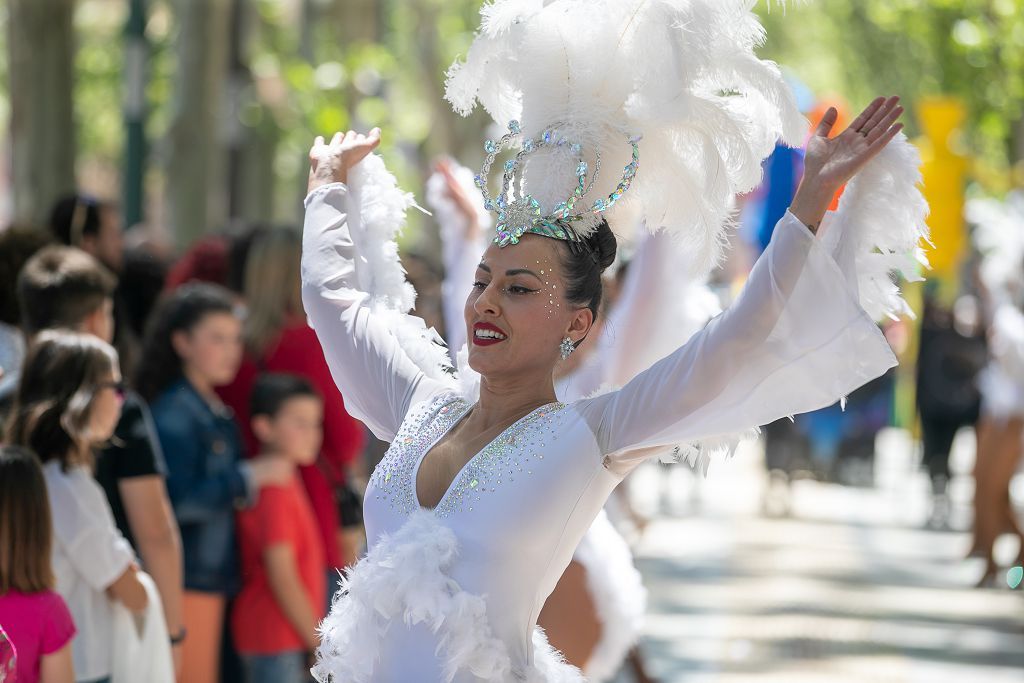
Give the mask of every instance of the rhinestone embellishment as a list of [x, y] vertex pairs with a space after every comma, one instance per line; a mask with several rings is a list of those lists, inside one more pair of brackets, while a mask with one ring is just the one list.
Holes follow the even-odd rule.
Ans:
[[[543, 460], [543, 453], [537, 451], [557, 438], [554, 431], [544, 429], [565, 406], [559, 402], [540, 407], [509, 427], [471, 459], [458, 474], [434, 509], [436, 516], [443, 518], [463, 510], [472, 511], [475, 504], [483, 501], [506, 481], [514, 481], [516, 476], [532, 474], [533, 462]], [[464, 417], [472, 406], [462, 399], [449, 395], [435, 400], [407, 417], [383, 459], [371, 475], [376, 497], [401, 514], [410, 514], [418, 508], [415, 479], [418, 464], [425, 454]]]
[[[485, 209], [498, 212], [494, 242], [501, 247], [517, 244], [526, 232], [564, 240], [579, 241], [580, 237], [572, 227], [572, 223], [583, 220], [586, 213], [599, 214], [611, 209], [633, 183], [639, 164], [639, 137], [629, 137], [632, 156], [613, 192], [606, 197], [597, 198], [587, 209], [583, 199], [590, 191], [599, 174], [601, 167], [601, 151], [595, 151], [595, 162], [593, 168], [582, 158], [583, 148], [579, 142], [567, 139], [554, 129], [548, 127], [539, 137], [522, 139], [522, 128], [518, 121], [510, 121], [507, 133], [496, 140], [488, 139], [484, 144], [486, 156], [480, 172], [474, 176], [474, 183], [483, 195]], [[561, 148], [568, 147], [577, 158], [576, 174], [577, 184], [570, 196], [556, 206], [550, 214], [545, 215], [538, 203], [530, 194], [519, 196], [514, 192], [516, 171], [521, 168], [524, 157], [544, 148]], [[501, 188], [496, 200], [491, 196], [487, 179], [498, 154], [504, 150], [513, 148], [517, 141], [522, 149], [503, 164], [504, 173]]]

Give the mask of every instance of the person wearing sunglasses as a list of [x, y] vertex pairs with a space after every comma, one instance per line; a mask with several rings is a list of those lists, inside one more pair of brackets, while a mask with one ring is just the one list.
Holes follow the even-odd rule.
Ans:
[[114, 637], [115, 601], [137, 614], [147, 609], [148, 598], [132, 548], [118, 530], [103, 492], [92, 476], [93, 449], [111, 438], [119, 420], [123, 401], [117, 354], [110, 345], [92, 335], [49, 329], [36, 335], [29, 347], [15, 399], [14, 410], [7, 437], [12, 444], [32, 450], [41, 461], [50, 504], [54, 542], [52, 552], [56, 588], [69, 607], [78, 633], [71, 645], [75, 681], [95, 683], [109, 682], [114, 666]]
[[[113, 438], [97, 451], [95, 457], [95, 477], [105, 493], [117, 527], [138, 554], [142, 565], [154, 580], [159, 591], [176, 666], [180, 665], [181, 644], [184, 638], [182, 611], [183, 578], [182, 551], [179, 528], [173, 514], [166, 487], [166, 466], [149, 409], [141, 397], [118, 379], [105, 388], [123, 403]], [[61, 328], [87, 334], [109, 343], [114, 335], [113, 296], [116, 280], [97, 259], [77, 248], [51, 245], [39, 251], [25, 264], [18, 276], [17, 290], [24, 331], [28, 337], [48, 329]]]

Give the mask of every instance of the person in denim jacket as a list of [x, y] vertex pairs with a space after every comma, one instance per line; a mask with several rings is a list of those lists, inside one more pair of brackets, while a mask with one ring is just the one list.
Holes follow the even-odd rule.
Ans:
[[214, 389], [233, 380], [242, 356], [241, 322], [228, 291], [210, 284], [193, 284], [174, 291], [156, 310], [143, 347], [143, 360], [135, 383], [140, 393], [148, 399], [168, 468], [167, 489], [181, 530], [185, 570], [184, 622], [187, 636], [183, 644], [181, 680], [198, 683], [212, 683], [218, 679], [220, 645], [226, 600], [239, 584], [234, 512], [253, 503], [259, 487], [283, 483], [291, 475], [288, 466], [272, 459], [243, 460], [243, 442], [231, 411], [218, 398]]

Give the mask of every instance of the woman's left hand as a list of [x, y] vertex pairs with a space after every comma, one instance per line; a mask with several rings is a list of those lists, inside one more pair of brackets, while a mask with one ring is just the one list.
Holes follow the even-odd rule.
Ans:
[[899, 104], [899, 97], [877, 98], [839, 135], [830, 139], [828, 135], [838, 119], [836, 108], [829, 108], [806, 147], [804, 177], [818, 182], [835, 190], [847, 182], [901, 130], [904, 125], [895, 122], [904, 110]]
[[888, 144], [904, 127], [897, 120], [904, 110], [899, 104], [899, 97], [876, 98], [844, 131], [834, 138], [827, 137], [838, 119], [836, 108], [829, 108], [808, 142], [806, 148], [803, 179], [792, 204], [791, 210], [797, 218], [814, 230], [821, 220], [835, 192], [847, 182]]

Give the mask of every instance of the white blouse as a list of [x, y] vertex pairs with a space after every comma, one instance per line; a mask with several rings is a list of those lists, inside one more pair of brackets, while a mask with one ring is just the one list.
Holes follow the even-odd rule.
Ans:
[[428, 375], [411, 357], [424, 355], [398, 339], [358, 284], [362, 245], [353, 238], [366, 197], [352, 202], [347, 186], [336, 183], [316, 189], [306, 200], [302, 269], [304, 306], [350, 412], [392, 446], [372, 476], [364, 499], [368, 554], [348, 575], [345, 589], [325, 621], [316, 674], [320, 680], [388, 682], [409, 681], [580, 681], [578, 671], [561, 663], [535, 630], [538, 614], [582, 537], [616, 485], [651, 452], [684, 443], [729, 436], [788, 415], [828, 406], [897, 363], [884, 337], [858, 303], [853, 258], [832, 258], [845, 252], [842, 234], [827, 247], [791, 214], [785, 215], [737, 301], [685, 344], [616, 391], [588, 399], [540, 407], [518, 421], [468, 461], [433, 511], [422, 507], [416, 497], [416, 476], [424, 455], [456, 425], [472, 407], [449, 382]]
[[106, 591], [130, 566], [136, 557], [130, 545], [117, 528], [106, 496], [88, 468], [82, 465], [70, 467], [65, 473], [57, 460], [49, 460], [43, 468], [50, 505], [54, 534], [52, 557], [57, 590], [67, 603], [77, 630], [72, 646], [74, 669], [78, 680], [100, 679], [110, 675], [112, 670], [114, 606]]

